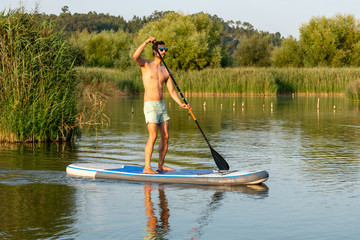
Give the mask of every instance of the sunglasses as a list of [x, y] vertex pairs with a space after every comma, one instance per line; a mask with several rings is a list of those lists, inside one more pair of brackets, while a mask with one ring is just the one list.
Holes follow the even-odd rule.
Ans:
[[157, 48], [161, 51], [163, 51], [167, 52], [169, 50], [166, 48]]

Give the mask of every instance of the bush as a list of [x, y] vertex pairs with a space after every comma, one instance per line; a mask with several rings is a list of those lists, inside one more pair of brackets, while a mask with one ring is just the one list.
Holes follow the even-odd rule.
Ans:
[[130, 34], [126, 33], [121, 30], [117, 32], [111, 31], [103, 31], [99, 33], [92, 33], [90, 34], [85, 30], [80, 33], [73, 34], [71, 38], [72, 43], [78, 48], [76, 49], [82, 49], [84, 54], [85, 62], [87, 66], [97, 67], [116, 68], [124, 70], [128, 69], [131, 64], [132, 60], [130, 57]]
[[303, 66], [302, 59], [302, 54], [300, 45], [296, 39], [292, 37], [283, 40], [282, 43], [281, 47], [279, 47], [275, 48], [271, 54], [271, 58], [272, 62], [275, 67], [301, 67]]
[[239, 44], [235, 53], [235, 60], [239, 66], [250, 66], [263, 67], [270, 66], [271, 62], [270, 61], [270, 55], [273, 47], [270, 43], [270, 35], [264, 35], [256, 31], [251, 37], [245, 37], [241, 39]]

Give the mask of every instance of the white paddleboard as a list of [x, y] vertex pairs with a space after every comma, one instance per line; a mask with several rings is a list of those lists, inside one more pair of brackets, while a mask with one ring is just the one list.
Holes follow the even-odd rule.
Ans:
[[117, 164], [105, 164], [77, 163], [68, 165], [66, 170], [67, 174], [71, 176], [86, 177], [95, 178], [116, 179], [134, 181], [152, 182], [171, 183], [199, 184], [206, 185], [236, 185], [259, 184], [267, 180], [269, 176], [268, 172], [264, 170], [250, 171], [226, 170], [189, 169], [180, 169], [172, 171], [161, 171], [156, 174], [147, 174], [143, 173], [143, 167]]

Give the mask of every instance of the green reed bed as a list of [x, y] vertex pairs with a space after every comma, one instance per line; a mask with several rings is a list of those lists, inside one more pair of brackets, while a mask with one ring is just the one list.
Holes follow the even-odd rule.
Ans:
[[[352, 89], [357, 85], [349, 84], [358, 79], [360, 75], [360, 68], [266, 68], [244, 67], [246, 68], [206, 69], [199, 71], [182, 71], [174, 70], [173, 74], [181, 90], [188, 93], [231, 94], [247, 94], [264, 95], [287, 94], [344, 94], [349, 88]], [[108, 83], [111, 82], [124, 93], [128, 94], [135, 93], [143, 93], [144, 90], [142, 85], [140, 68], [136, 68], [125, 71], [113, 69], [91, 68], [79, 68], [78, 71], [83, 81], [88, 84], [102, 85], [104, 89], [109, 88]]]
[[346, 89], [345, 94], [347, 97], [349, 99], [353, 101], [360, 101], [360, 78], [350, 82]]
[[331, 94], [344, 93], [349, 83], [360, 76], [360, 69], [354, 68], [232, 68], [230, 69], [208, 69], [200, 71], [181, 71], [176, 74], [179, 83], [186, 92], [209, 93], [226, 93], [249, 94], [281, 94], [304, 93], [324, 93]]
[[0, 141], [16, 142], [29, 141], [58, 141], [71, 139], [77, 130], [77, 122], [76, 118], [78, 113], [77, 107], [79, 92], [78, 83], [73, 66], [74, 58], [71, 53], [71, 49], [60, 33], [54, 31], [51, 25], [47, 23], [38, 23], [36, 15], [25, 13], [20, 9], [19, 11], [0, 12], [0, 131]]
[[[93, 90], [99, 91], [107, 95], [113, 95], [130, 94], [143, 93], [144, 91], [143, 84], [142, 86], [141, 72], [140, 68], [134, 68], [126, 71], [114, 69], [100, 68], [96, 68], [80, 67], [76, 69], [77, 73], [81, 80], [83, 89], [91, 88]], [[121, 90], [121, 93], [117, 92]]]

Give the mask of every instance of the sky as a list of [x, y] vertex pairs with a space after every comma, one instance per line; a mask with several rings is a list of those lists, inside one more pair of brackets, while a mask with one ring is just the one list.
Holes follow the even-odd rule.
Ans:
[[[160, 11], [175, 11], [190, 14], [201, 12], [208, 13], [212, 15], [216, 15], [226, 21], [236, 21], [247, 22], [253, 25], [255, 29], [266, 31], [273, 33], [280, 32], [282, 36], [287, 37], [291, 35], [297, 38], [299, 37], [299, 28], [302, 24], [306, 23], [313, 17], [317, 17], [322, 16], [331, 17], [337, 14], [353, 14], [356, 19], [360, 19], [360, 0], [179, 0], [175, 1], [171, 0], [98, 0], [22, 0], [22, 5], [24, 5], [26, 10], [30, 11], [35, 8], [35, 2], [39, 3], [39, 12], [49, 14], [53, 14], [60, 15], [62, 6], [68, 6], [71, 13], [87, 13], [91, 11], [108, 14], [116, 16], [121, 16], [126, 20], [132, 19], [134, 15], [141, 17], [151, 15], [155, 10]], [[17, 8], [21, 5], [19, 0], [0, 0], [0, 11]]]

